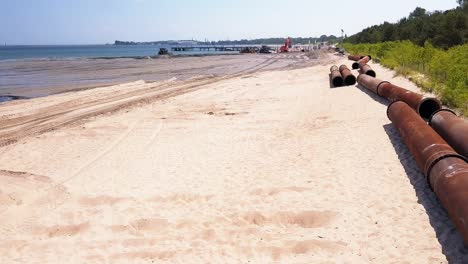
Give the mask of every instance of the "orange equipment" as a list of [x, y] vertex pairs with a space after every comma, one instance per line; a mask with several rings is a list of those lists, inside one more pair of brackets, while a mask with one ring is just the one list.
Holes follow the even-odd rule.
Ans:
[[288, 37], [285, 42], [284, 46], [281, 46], [280, 48], [280, 52], [287, 52], [290, 50], [288, 49], [292, 47], [292, 42], [290, 38], [291, 37]]

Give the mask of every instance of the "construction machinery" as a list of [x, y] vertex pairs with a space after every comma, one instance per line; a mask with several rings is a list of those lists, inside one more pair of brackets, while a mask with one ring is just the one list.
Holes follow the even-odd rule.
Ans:
[[169, 55], [168, 49], [164, 48], [160, 48], [159, 53], [158, 51], [158, 55]]
[[260, 48], [259, 53], [271, 53], [271, 48], [266, 45], [264, 45]]
[[292, 48], [292, 42], [289, 36], [286, 40], [284, 45], [280, 47], [280, 51], [281, 53], [288, 52], [289, 52], [289, 49]]

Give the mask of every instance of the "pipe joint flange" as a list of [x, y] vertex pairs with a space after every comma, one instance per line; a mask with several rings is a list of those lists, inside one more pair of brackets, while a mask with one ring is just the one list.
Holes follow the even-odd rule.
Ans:
[[446, 154], [448, 155], [444, 155], [434, 160], [428, 167], [425, 173], [425, 176], [429, 186], [430, 186], [431, 190], [434, 191], [432, 185], [431, 187], [430, 178], [430, 174], [432, 170], [434, 167], [438, 162], [447, 158], [458, 158], [468, 163], [468, 159], [465, 157], [459, 154]]
[[456, 117], [457, 115], [453, 110], [444, 108], [445, 109], [440, 109], [436, 111], [430, 116], [428, 124], [431, 126], [431, 123], [434, 116], [438, 113], [443, 111], [452, 113], [452, 115], [453, 113]]

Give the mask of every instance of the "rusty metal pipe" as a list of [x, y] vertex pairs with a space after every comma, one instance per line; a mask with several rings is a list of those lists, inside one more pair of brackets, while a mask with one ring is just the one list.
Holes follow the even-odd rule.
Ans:
[[441, 109], [441, 103], [436, 98], [426, 97], [390, 83], [384, 83], [378, 87], [378, 94], [392, 101], [401, 100], [405, 102], [415, 110], [417, 111], [420, 116], [426, 119], [429, 119], [433, 113], [440, 109]]
[[405, 102], [418, 112], [418, 114], [424, 118], [428, 119], [435, 112], [441, 108], [440, 102], [435, 98], [426, 98], [421, 95], [400, 87], [392, 84], [389, 82], [380, 80], [367, 75], [362, 74], [358, 76], [358, 83], [368, 89], [372, 91], [378, 95], [386, 98], [391, 101], [396, 101], [400, 100]]
[[342, 85], [343, 83], [343, 79], [340, 72], [338, 67], [335, 65], [333, 65], [330, 69], [331, 74], [330, 75], [332, 82], [335, 87], [338, 87]]
[[412, 154], [420, 170], [424, 173], [429, 184], [448, 213], [450, 218], [460, 232], [466, 244], [468, 245], [468, 166], [467, 159], [457, 153], [419, 116], [414, 111], [409, 105], [402, 101], [395, 101], [388, 106], [387, 113], [388, 117], [393, 123], [407, 147]]
[[442, 109], [437, 111], [430, 117], [429, 121], [429, 125], [446, 141], [460, 154], [467, 158], [468, 158], [468, 121], [465, 120], [457, 116], [453, 111], [446, 109]]
[[433, 190], [443, 206], [447, 210], [449, 217], [461, 234], [464, 240], [466, 246], [468, 246], [468, 167], [467, 162], [457, 157], [447, 157], [436, 162], [431, 171], [429, 178], [432, 190]]
[[367, 56], [365, 56], [359, 60], [358, 61], [353, 63], [352, 65], [352, 69], [358, 69], [362, 63], [362, 65], [363, 65], [368, 63], [370, 60], [371, 59]]
[[348, 59], [353, 61], [357, 61], [364, 57], [365, 56], [359, 55], [350, 55], [349, 54]]
[[360, 74], [359, 76], [358, 74], [357, 80], [358, 84], [370, 90], [375, 93], [375, 94], [380, 95], [378, 91], [379, 87], [384, 83], [390, 83], [386, 81], [382, 81], [371, 76], [364, 74]]
[[[365, 57], [366, 56], [364, 55], [349, 55], [348, 58], [350, 60], [357, 61]], [[372, 59], [371, 55], [367, 55], [366, 54], [367, 58], [368, 56], [370, 61]]]
[[365, 74], [373, 77], [376, 77], [376, 74], [374, 70], [372, 70], [372, 68], [367, 64], [359, 64], [360, 72], [361, 74]]
[[339, 68], [339, 70], [345, 83], [348, 85], [354, 85], [356, 82], [356, 78], [352, 73], [350, 69], [345, 65], [341, 65]]

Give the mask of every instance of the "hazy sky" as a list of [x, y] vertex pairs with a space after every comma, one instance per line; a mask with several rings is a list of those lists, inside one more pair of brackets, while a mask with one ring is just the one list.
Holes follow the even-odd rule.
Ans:
[[342, 27], [349, 36], [366, 27], [386, 21], [395, 22], [399, 19], [406, 16], [418, 6], [425, 8], [429, 11], [450, 9], [457, 6], [456, 0], [393, 0], [389, 1], [367, 0], [356, 1], [346, 0], [322, 1], [300, 0], [291, 1], [279, 0], [239, 0], [235, 1], [209, 0], [195, 0], [191, 1], [171, 0], [0, 0], [0, 43], [17, 44], [94, 44], [113, 43], [115, 39], [124, 40], [145, 41], [175, 39], [189, 39], [208, 40], [272, 37], [284, 37], [288, 36], [299, 37], [319, 36], [323, 34], [340, 35]]

